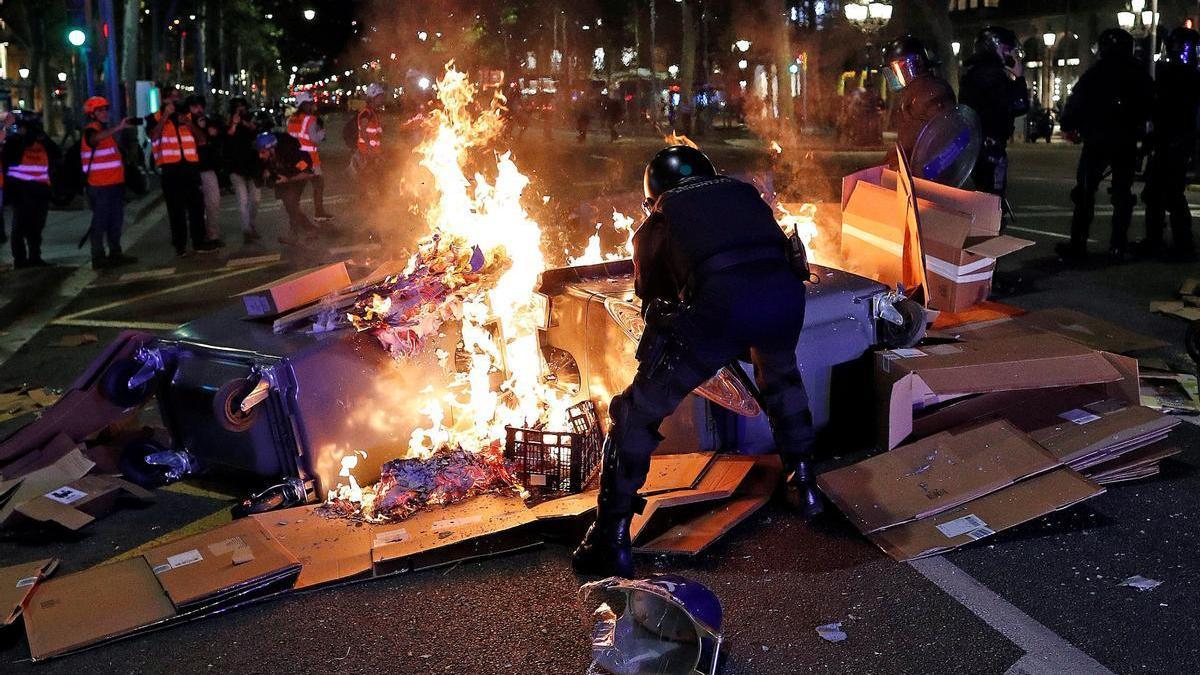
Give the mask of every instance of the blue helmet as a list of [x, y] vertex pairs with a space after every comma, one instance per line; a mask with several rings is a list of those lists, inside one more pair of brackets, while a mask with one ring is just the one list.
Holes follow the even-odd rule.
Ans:
[[278, 143], [278, 140], [274, 133], [269, 132], [265, 132], [258, 135], [255, 140], [255, 146], [258, 151], [268, 150], [275, 147]]

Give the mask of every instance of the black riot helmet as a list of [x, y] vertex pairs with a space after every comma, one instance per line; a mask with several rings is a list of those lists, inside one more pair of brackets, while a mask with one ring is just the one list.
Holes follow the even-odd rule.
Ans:
[[1200, 33], [1193, 29], [1185, 27], [1177, 27], [1171, 31], [1166, 40], [1164, 46], [1166, 58], [1168, 62], [1186, 65], [1196, 68], [1200, 68]]
[[1134, 40], [1131, 34], [1124, 29], [1116, 28], [1110, 28], [1103, 31], [1099, 36], [1097, 42], [1096, 52], [1101, 59], [1122, 59], [1132, 58], [1134, 49]]
[[899, 91], [909, 84], [915, 78], [930, 71], [932, 67], [932, 61], [924, 44], [918, 39], [910, 35], [904, 35], [889, 42], [883, 49], [883, 71], [891, 91]]
[[644, 174], [644, 195], [648, 201], [656, 199], [663, 193], [679, 185], [683, 180], [694, 177], [711, 177], [717, 175], [715, 167], [709, 158], [696, 148], [684, 145], [674, 145], [659, 151], [647, 165]]
[[999, 26], [986, 26], [977, 33], [974, 44], [974, 49], [976, 54], [994, 53], [1002, 55], [1002, 51], [1011, 52], [1018, 49], [1018, 41], [1015, 32], [1005, 27]]

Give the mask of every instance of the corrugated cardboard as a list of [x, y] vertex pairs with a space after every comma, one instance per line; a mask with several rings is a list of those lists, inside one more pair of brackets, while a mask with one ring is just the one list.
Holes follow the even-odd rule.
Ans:
[[1065, 463], [1077, 469], [1087, 468], [1117, 455], [1126, 453], [1162, 439], [1172, 428], [1180, 423], [1178, 419], [1139, 405], [1116, 407], [1099, 403], [1066, 411], [1060, 414], [1056, 423], [1030, 432], [1032, 438]]
[[11, 626], [21, 615], [25, 604], [37, 585], [52, 574], [57, 568], [59, 561], [52, 558], [0, 568], [0, 627]]
[[151, 491], [113, 476], [99, 475], [87, 475], [66, 485], [46, 492], [16, 506], [15, 514], [33, 521], [44, 523], [54, 523], [70, 530], [77, 530], [112, 511], [121, 498], [130, 498], [145, 502], [154, 500], [154, 495]]
[[657, 514], [675, 507], [705, 502], [716, 501], [730, 498], [752, 469], [755, 463], [755, 457], [750, 456], [722, 454], [718, 456], [698, 483], [695, 488], [671, 491], [651, 496], [640, 514], [635, 514], [630, 525], [630, 535], [636, 544]]
[[652, 456], [647, 478], [638, 494], [645, 496], [676, 490], [694, 488], [715, 458], [715, 453], [709, 452], [695, 453], [665, 454]]
[[296, 589], [301, 589], [370, 574], [372, 570], [371, 552], [377, 532], [385, 532], [391, 527], [362, 524], [339, 518], [328, 518], [317, 512], [321, 505], [309, 505], [251, 516], [301, 563], [302, 568], [295, 585]]
[[345, 263], [336, 263], [299, 272], [241, 293], [247, 314], [253, 317], [278, 315], [314, 301], [328, 294], [349, 286], [351, 282]]
[[99, 566], [38, 584], [25, 609], [24, 618], [31, 655], [36, 660], [62, 655], [110, 639], [129, 634], [137, 630], [167, 621], [176, 615], [176, 610], [144, 557], [138, 556], [118, 562]]
[[[927, 275], [929, 306], [956, 313], [987, 299], [997, 258], [1032, 245], [1031, 241], [999, 234], [1000, 206], [997, 196], [970, 192], [914, 178], [921, 237]], [[906, 219], [905, 214], [896, 209], [897, 174], [881, 166], [847, 176], [843, 181], [843, 219], [842, 236], [843, 254], [850, 270], [892, 286], [902, 281], [902, 257]]]
[[94, 463], [87, 459], [77, 448], [49, 466], [31, 472], [23, 477], [0, 483], [0, 500], [5, 500], [4, 495], [8, 495], [6, 500], [0, 506], [0, 527], [6, 526], [12, 518], [17, 506], [46, 493], [62, 487], [82, 478], [94, 467]]
[[154, 548], [144, 554], [175, 607], [182, 611], [199, 605], [211, 603], [249, 587], [261, 585], [273, 579], [284, 579], [298, 575], [301, 567], [299, 560], [278, 542], [253, 518], [245, 518], [214, 529]]
[[1075, 310], [1063, 308], [1054, 308], [1030, 312], [1013, 318], [958, 326], [951, 331], [963, 340], [993, 339], [1042, 332], [1051, 333], [1078, 342], [1096, 350], [1119, 354], [1148, 350], [1166, 346], [1167, 342], [1141, 334], [1118, 325]]
[[1117, 367], [1117, 357], [1093, 351], [1076, 342], [1048, 334], [1039, 334], [992, 340], [985, 340], [879, 352], [876, 356], [876, 379], [880, 409], [879, 430], [881, 446], [893, 449], [913, 432], [914, 418], [927, 408], [969, 395], [1121, 381], [1125, 376]]
[[822, 474], [818, 478], [819, 487], [861, 531], [870, 533], [936, 514], [1000, 489], [1020, 480], [1056, 468], [1061, 462], [1006, 421], [995, 421], [955, 433], [945, 432], [880, 454], [858, 463]]
[[1103, 493], [1104, 489], [1070, 469], [1063, 467], [1027, 479], [934, 516], [907, 523], [869, 535], [873, 542], [894, 559], [902, 561], [944, 553], [1041, 516], [1073, 505]]
[[537, 520], [520, 499], [511, 495], [485, 494], [467, 501], [419, 512], [399, 523], [400, 527], [376, 537], [372, 555], [375, 573], [379, 575], [401, 571], [422, 569], [467, 559], [491, 555], [540, 543], [540, 539], [526, 526]]

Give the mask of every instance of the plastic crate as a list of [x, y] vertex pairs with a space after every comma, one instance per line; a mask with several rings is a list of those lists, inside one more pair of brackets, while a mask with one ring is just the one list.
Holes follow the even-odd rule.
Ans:
[[562, 431], [533, 428], [507, 427], [505, 457], [524, 486], [531, 492], [537, 494], [568, 494], [582, 491], [600, 462], [604, 437], [594, 401], [586, 400], [567, 409], [571, 431]]

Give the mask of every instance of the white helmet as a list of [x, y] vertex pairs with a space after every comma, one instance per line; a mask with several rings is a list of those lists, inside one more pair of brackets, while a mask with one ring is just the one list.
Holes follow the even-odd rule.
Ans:
[[311, 92], [307, 91], [299, 91], [295, 96], [295, 102], [297, 106], [299, 106], [305, 103], [310, 103], [314, 101], [314, 98]]
[[366, 87], [365, 92], [367, 98], [369, 99], [378, 96], [384, 95], [385, 91], [383, 87], [377, 83], [371, 83]]

